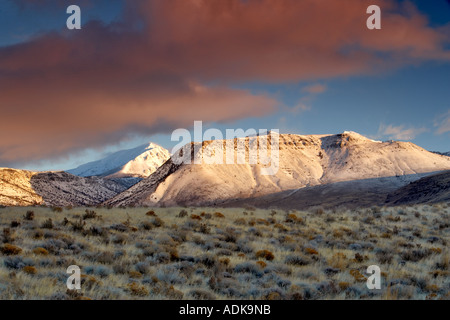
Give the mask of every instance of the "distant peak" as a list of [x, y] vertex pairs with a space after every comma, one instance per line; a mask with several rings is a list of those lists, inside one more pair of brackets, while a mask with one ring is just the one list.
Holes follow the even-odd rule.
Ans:
[[164, 149], [163, 147], [155, 143], [151, 142], [150, 143], [146, 145], [146, 150], [157, 149]]
[[368, 139], [368, 138], [356, 132], [352, 131], [345, 131], [340, 135], [346, 136], [350, 136], [357, 137], [361, 138]]

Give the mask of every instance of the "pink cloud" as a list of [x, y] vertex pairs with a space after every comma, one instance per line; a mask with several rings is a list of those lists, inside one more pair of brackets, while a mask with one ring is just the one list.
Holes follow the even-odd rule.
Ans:
[[[0, 130], [0, 163], [55, 157], [72, 151], [119, 141], [131, 134], [165, 132], [181, 126], [189, 126], [196, 120], [225, 122], [247, 117], [267, 115], [275, 110], [280, 103], [273, 97], [235, 88], [246, 81], [277, 82], [303, 81], [372, 73], [406, 64], [431, 59], [450, 60], [450, 52], [444, 48], [450, 37], [445, 28], [431, 28], [424, 17], [412, 7], [408, 7], [407, 14], [401, 14], [393, 1], [385, 0], [372, 1], [360, 0], [321, 1], [311, 0], [247, 0], [172, 0], [134, 1], [128, 0], [122, 21], [106, 26], [96, 22], [86, 23], [81, 31], [48, 34], [22, 44], [0, 48], [0, 108], [2, 119]], [[379, 4], [383, 11], [383, 30], [370, 31], [365, 27], [366, 9], [369, 4]], [[309, 94], [319, 94], [325, 90], [325, 86], [315, 85], [306, 89]], [[136, 28], [135, 21], [142, 22], [142, 28]], [[53, 4], [53, 0], [41, 0]]]

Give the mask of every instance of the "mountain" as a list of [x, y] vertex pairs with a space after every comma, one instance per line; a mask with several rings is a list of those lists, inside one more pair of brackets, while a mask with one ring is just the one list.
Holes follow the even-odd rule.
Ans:
[[430, 175], [430, 173], [379, 178], [345, 181], [325, 184], [284, 191], [248, 199], [233, 199], [222, 204], [227, 207], [241, 207], [250, 206], [260, 208], [266, 208], [270, 207], [284, 209], [305, 209], [317, 207], [321, 207], [325, 209], [332, 209], [340, 206], [352, 209], [363, 207], [382, 206], [386, 204], [386, 200], [390, 193], [394, 192], [410, 182], [418, 179], [422, 176]]
[[153, 143], [142, 145], [133, 149], [118, 151], [100, 160], [87, 163], [66, 172], [82, 177], [97, 176], [105, 177], [109, 179], [116, 178], [144, 178], [149, 176], [167, 160], [171, 157], [169, 151], [160, 146]]
[[[226, 142], [220, 140], [191, 144], [191, 158], [205, 160], [202, 164], [177, 164], [175, 158], [183, 156], [181, 150], [148, 178], [143, 180], [124, 192], [105, 202], [105, 204], [119, 206], [138, 205], [165, 206], [186, 205], [191, 206], [208, 205], [226, 205], [240, 201], [240, 204], [251, 202], [251, 199], [271, 196], [276, 197], [266, 204], [280, 200], [275, 195], [283, 197], [290, 195], [294, 207], [298, 201], [293, 195], [299, 195], [310, 188], [335, 185], [334, 198], [339, 199], [341, 194], [347, 190], [337, 184], [359, 181], [359, 186], [351, 184], [354, 191], [376, 194], [376, 190], [388, 188], [388, 193], [429, 173], [450, 169], [450, 158], [430, 152], [410, 142], [390, 141], [386, 142], [374, 141], [354, 132], [345, 132], [337, 135], [303, 135], [283, 134], [279, 135], [279, 170], [273, 175], [262, 175], [263, 163], [250, 164], [248, 155], [244, 164], [205, 164], [214, 153], [214, 148], [223, 146]], [[247, 151], [255, 144], [248, 138], [234, 139], [235, 148], [240, 143], [244, 143]], [[310, 197], [316, 193], [305, 194]]]
[[446, 156], [450, 156], [450, 152], [442, 152], [432, 151], [432, 152], [437, 154]]
[[446, 202], [450, 202], [450, 171], [445, 172], [425, 177], [409, 184], [391, 193], [387, 196], [386, 203], [391, 205], [416, 204]]
[[47, 205], [62, 206], [71, 205], [75, 206], [92, 205], [99, 204], [125, 190], [127, 188], [115, 181], [94, 177], [86, 178], [77, 176], [64, 172], [35, 172], [5, 168], [0, 168], [0, 205], [11, 206], [21, 206], [45, 204]]

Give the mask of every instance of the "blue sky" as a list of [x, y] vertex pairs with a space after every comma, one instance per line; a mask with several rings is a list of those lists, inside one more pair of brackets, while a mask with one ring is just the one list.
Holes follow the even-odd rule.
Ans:
[[[355, 131], [372, 138], [382, 140], [395, 139], [411, 141], [429, 150], [438, 151], [450, 151], [450, 61], [445, 59], [423, 59], [368, 73], [293, 79], [278, 81], [268, 81], [264, 78], [238, 81], [226, 84], [234, 90], [244, 90], [256, 95], [265, 95], [276, 98], [279, 105], [274, 110], [253, 116], [231, 117], [231, 119], [207, 119], [205, 126], [222, 129], [231, 128], [279, 129], [283, 133], [310, 134], [339, 133], [345, 131]], [[4, 48], [27, 42], [39, 35], [44, 35], [53, 32], [64, 33], [66, 19], [65, 8], [44, 0], [40, 7], [27, 5], [28, 1], [18, 1], [24, 3], [24, 7], [20, 7], [13, 1], [3, 1], [0, 5], [0, 46]], [[127, 133], [127, 138], [121, 140], [107, 139], [102, 143], [82, 145], [60, 154], [36, 157], [29, 160], [19, 159], [0, 162], [0, 166], [11, 165], [25, 169], [38, 170], [61, 170], [70, 169], [86, 162], [98, 159], [113, 151], [130, 148], [152, 141], [160, 144], [169, 149], [177, 143], [170, 140], [170, 129], [165, 128], [159, 131], [151, 130], [148, 134], [141, 131]], [[106, 25], [119, 21], [123, 15], [125, 6], [123, 1], [115, 1], [82, 2], [83, 26], [91, 20], [100, 20]], [[439, 28], [450, 23], [450, 6], [445, 0], [425, 1], [414, 0], [421, 15], [429, 18], [428, 27]], [[449, 43], [444, 41], [442, 50], [449, 50]], [[0, 59], [0, 79], [2, 77]], [[321, 90], [308, 90], [313, 87]], [[4, 107], [0, 100], [0, 109]], [[0, 139], [8, 139], [4, 136]]]

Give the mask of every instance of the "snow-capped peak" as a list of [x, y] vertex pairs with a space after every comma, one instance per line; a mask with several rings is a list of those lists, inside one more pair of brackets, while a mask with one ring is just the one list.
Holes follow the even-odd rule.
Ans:
[[102, 176], [110, 178], [138, 177], [142, 178], [147, 177], [159, 168], [164, 162], [170, 158], [170, 154], [168, 150], [154, 143], [150, 143], [131, 149], [118, 151], [102, 159], [84, 164], [74, 169], [67, 171], [75, 175], [86, 177], [89, 176]]

